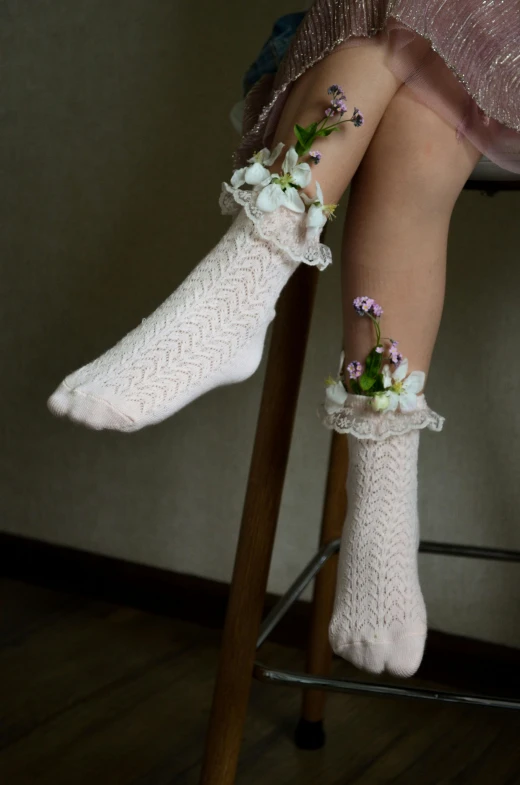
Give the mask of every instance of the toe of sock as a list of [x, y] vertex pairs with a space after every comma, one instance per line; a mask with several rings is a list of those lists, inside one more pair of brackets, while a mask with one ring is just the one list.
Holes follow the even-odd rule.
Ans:
[[394, 639], [380, 640], [370, 640], [351, 642], [336, 631], [329, 636], [332, 648], [335, 653], [361, 670], [376, 674], [380, 674], [385, 671], [392, 675], [402, 678], [408, 678], [414, 675], [418, 669], [422, 660], [425, 645], [426, 633], [403, 635], [396, 635]]
[[48, 400], [48, 407], [53, 414], [62, 417], [67, 417], [73, 421], [84, 425], [95, 430], [102, 430], [106, 429], [123, 431], [131, 429], [133, 422], [131, 418], [120, 411], [107, 401], [82, 391], [70, 388], [63, 382]]
[[336, 641], [331, 637], [331, 643], [334, 653], [346, 660], [359, 669], [367, 671], [375, 674], [379, 674], [383, 672], [385, 667], [385, 651], [383, 646], [375, 646], [366, 642], [360, 642], [352, 643]]
[[420, 666], [423, 656], [426, 638], [426, 634], [412, 634], [395, 640], [389, 647], [387, 654], [386, 665], [386, 671], [395, 676], [402, 678], [408, 678], [414, 675]]

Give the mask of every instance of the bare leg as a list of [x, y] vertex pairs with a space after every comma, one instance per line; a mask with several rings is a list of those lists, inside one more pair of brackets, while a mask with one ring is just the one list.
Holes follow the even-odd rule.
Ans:
[[382, 334], [399, 340], [401, 349], [410, 362], [410, 369], [428, 371], [443, 308], [448, 230], [454, 204], [481, 154], [467, 141], [457, 141], [454, 129], [427, 107], [416, 101], [409, 88], [403, 86], [391, 102], [353, 182], [345, 226], [343, 255], [344, 343], [347, 358], [363, 360], [373, 344], [373, 333], [369, 321], [357, 317], [351, 304], [355, 296], [368, 294], [383, 306]]
[[[357, 129], [347, 122], [340, 130], [316, 142], [316, 146], [323, 154], [322, 162], [313, 171], [323, 190], [326, 202], [338, 202], [349, 184], [361, 161], [384, 113], [401, 84], [386, 65], [387, 53], [386, 45], [379, 46], [346, 48], [333, 53], [310, 69], [297, 80], [288, 97], [276, 132], [274, 143], [283, 142], [288, 146], [295, 144], [293, 128], [296, 123], [305, 126], [323, 117], [327, 102], [327, 90], [331, 84], [339, 83], [346, 94], [350, 113], [356, 105], [364, 114], [365, 124]], [[314, 194], [312, 183], [308, 190]]]
[[[447, 236], [453, 205], [480, 155], [469, 143], [457, 141], [454, 129], [426, 107], [416, 101], [406, 86], [399, 90], [386, 111], [354, 181], [345, 230], [343, 278], [344, 314], [344, 342], [347, 358], [363, 361], [375, 342], [371, 321], [357, 317], [351, 303], [358, 294], [372, 297], [383, 306], [382, 334], [399, 340], [402, 352], [410, 359], [410, 369], [428, 370], [441, 316], [444, 294]], [[349, 442], [348, 510], [339, 558], [337, 591], [330, 631], [333, 650], [357, 666], [375, 672], [386, 670], [398, 676], [412, 676], [421, 662], [427, 630], [426, 611], [418, 579], [417, 554], [419, 535], [417, 508], [417, 457], [421, 425], [401, 413], [392, 433], [379, 441], [356, 428], [350, 429]], [[364, 425], [374, 427], [358, 398]]]

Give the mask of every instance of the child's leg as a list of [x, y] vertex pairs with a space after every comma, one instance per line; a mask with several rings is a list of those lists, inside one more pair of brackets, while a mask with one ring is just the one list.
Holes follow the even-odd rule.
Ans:
[[[349, 123], [342, 125], [339, 131], [317, 141], [315, 147], [324, 154], [318, 166], [312, 167], [315, 179], [320, 182], [326, 203], [337, 203], [350, 183], [390, 102], [402, 84], [386, 65], [387, 49], [383, 42], [377, 46], [364, 46], [342, 49], [333, 53], [310, 69], [297, 80], [288, 97], [274, 139], [274, 143], [283, 142], [288, 146], [294, 144], [293, 128], [296, 123], [305, 126], [323, 117], [328, 102], [327, 91], [330, 86], [339, 82], [347, 97], [347, 118], [357, 106], [365, 117], [363, 127], [355, 128]], [[312, 183], [307, 190], [314, 195], [314, 187]]]
[[[370, 321], [356, 316], [351, 302], [358, 294], [373, 297], [383, 308], [382, 335], [399, 340], [399, 348], [410, 361], [410, 370], [428, 370], [443, 306], [448, 229], [454, 203], [480, 155], [468, 142], [458, 142], [454, 130], [428, 108], [416, 101], [405, 86], [399, 90], [385, 114], [354, 181], [345, 228], [343, 282], [344, 304], [344, 344], [347, 360], [363, 360], [375, 343]], [[379, 441], [350, 434], [349, 507], [340, 556], [337, 595], [331, 627], [331, 641], [336, 652], [360, 667], [379, 673], [384, 669], [401, 676], [412, 675], [420, 664], [426, 635], [426, 614], [417, 574], [417, 549], [419, 538], [417, 511], [417, 458], [419, 429], [411, 429], [408, 433]]]
[[[267, 328], [275, 313], [274, 307], [280, 292], [300, 261], [316, 263], [305, 243], [304, 216], [281, 207], [274, 212], [259, 217], [243, 210], [213, 251], [200, 263], [177, 291], [149, 318], [102, 357], [68, 377], [49, 400], [51, 410], [94, 428], [133, 431], [166, 418], [212, 388], [240, 381], [251, 375], [259, 364]], [[296, 143], [291, 129], [295, 123], [306, 124], [322, 118], [329, 101], [327, 90], [331, 83], [340, 82], [366, 116], [366, 124], [359, 129], [347, 124], [320, 144], [323, 155], [318, 171], [326, 203], [338, 200], [357, 167], [385, 109], [398, 88], [398, 82], [385, 66], [385, 50], [383, 46], [342, 50], [316, 65], [297, 82], [282, 115], [278, 137], [288, 145]]]
[[367, 294], [383, 305], [384, 314], [381, 320], [382, 334], [400, 341], [400, 348], [409, 360], [411, 370], [428, 370], [443, 307], [448, 230], [454, 205], [466, 181], [481, 155], [468, 141], [458, 141], [453, 128], [427, 107], [415, 100], [409, 88], [402, 86], [388, 108], [352, 185], [352, 193], [345, 225], [343, 259], [344, 344], [347, 360], [363, 360], [373, 343], [369, 321], [357, 317], [352, 306], [354, 296]]

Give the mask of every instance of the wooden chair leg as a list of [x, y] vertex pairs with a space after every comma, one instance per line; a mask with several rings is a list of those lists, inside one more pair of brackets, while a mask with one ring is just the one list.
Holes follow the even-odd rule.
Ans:
[[[336, 582], [337, 556], [333, 556], [323, 567], [315, 580], [307, 661], [307, 673], [314, 675], [330, 675], [333, 654], [328, 639], [328, 628], [332, 612]], [[329, 458], [329, 465], [324, 504], [320, 540], [320, 547], [340, 537], [345, 518], [347, 505], [346, 484], [348, 465], [348, 441], [345, 435], [333, 432]], [[305, 749], [317, 749], [323, 746], [325, 739], [323, 721], [326, 692], [311, 689], [303, 693], [302, 711], [295, 735], [295, 741], [298, 747]]]
[[250, 691], [257, 639], [263, 610], [269, 570], [287, 464], [318, 274], [316, 269], [301, 264], [281, 297], [273, 331], [252, 457], [220, 656], [200, 785], [234, 785]]

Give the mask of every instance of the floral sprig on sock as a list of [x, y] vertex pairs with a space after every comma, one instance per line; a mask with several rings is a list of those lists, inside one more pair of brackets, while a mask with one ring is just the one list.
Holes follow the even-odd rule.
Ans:
[[353, 361], [347, 366], [347, 370], [349, 374], [349, 378], [352, 380], [357, 380], [362, 374], [364, 369], [362, 364], [357, 361]]
[[316, 197], [308, 197], [305, 193], [301, 193], [301, 198], [309, 208], [306, 223], [308, 236], [318, 236], [327, 220], [333, 220], [337, 206], [336, 204], [324, 204], [323, 193], [320, 185], [316, 180]]
[[[355, 310], [360, 317], [368, 317], [373, 323], [377, 343], [368, 354], [364, 363], [354, 360], [345, 367], [348, 374], [350, 390], [357, 395], [366, 396], [373, 410], [377, 412], [397, 411], [408, 412], [417, 409], [417, 396], [424, 386], [425, 374], [421, 371], [414, 371], [408, 375], [408, 360], [397, 350], [398, 342], [389, 338], [381, 338], [380, 319], [383, 314], [383, 309], [375, 300], [366, 296], [359, 296], [352, 302]], [[342, 360], [339, 374], [337, 379], [330, 378], [326, 380], [326, 407], [329, 412], [335, 411], [344, 404], [348, 397], [347, 386]]]
[[283, 162], [281, 173], [272, 173], [270, 169], [279, 157], [284, 147], [283, 143], [278, 144], [272, 152], [267, 147], [256, 153], [248, 160], [248, 165], [235, 171], [231, 179], [231, 186], [236, 189], [244, 187], [250, 187], [259, 192], [256, 205], [263, 212], [272, 212], [282, 206], [298, 213], [303, 213], [308, 209], [306, 223], [308, 237], [315, 237], [319, 235], [325, 223], [333, 218], [337, 205], [324, 203], [323, 195], [319, 182], [315, 183], [316, 193], [315, 197], [310, 197], [301, 190], [308, 186], [312, 179], [311, 168], [306, 158], [314, 165], [318, 165], [323, 156], [320, 150], [312, 149], [317, 139], [327, 137], [333, 133], [339, 131], [342, 124], [351, 122], [355, 127], [360, 127], [364, 121], [362, 113], [355, 107], [350, 119], [342, 119], [347, 111], [347, 99], [342, 89], [336, 83], [327, 90], [331, 97], [329, 106], [325, 110], [322, 119], [305, 127], [295, 124], [294, 129], [296, 144], [288, 149]]

